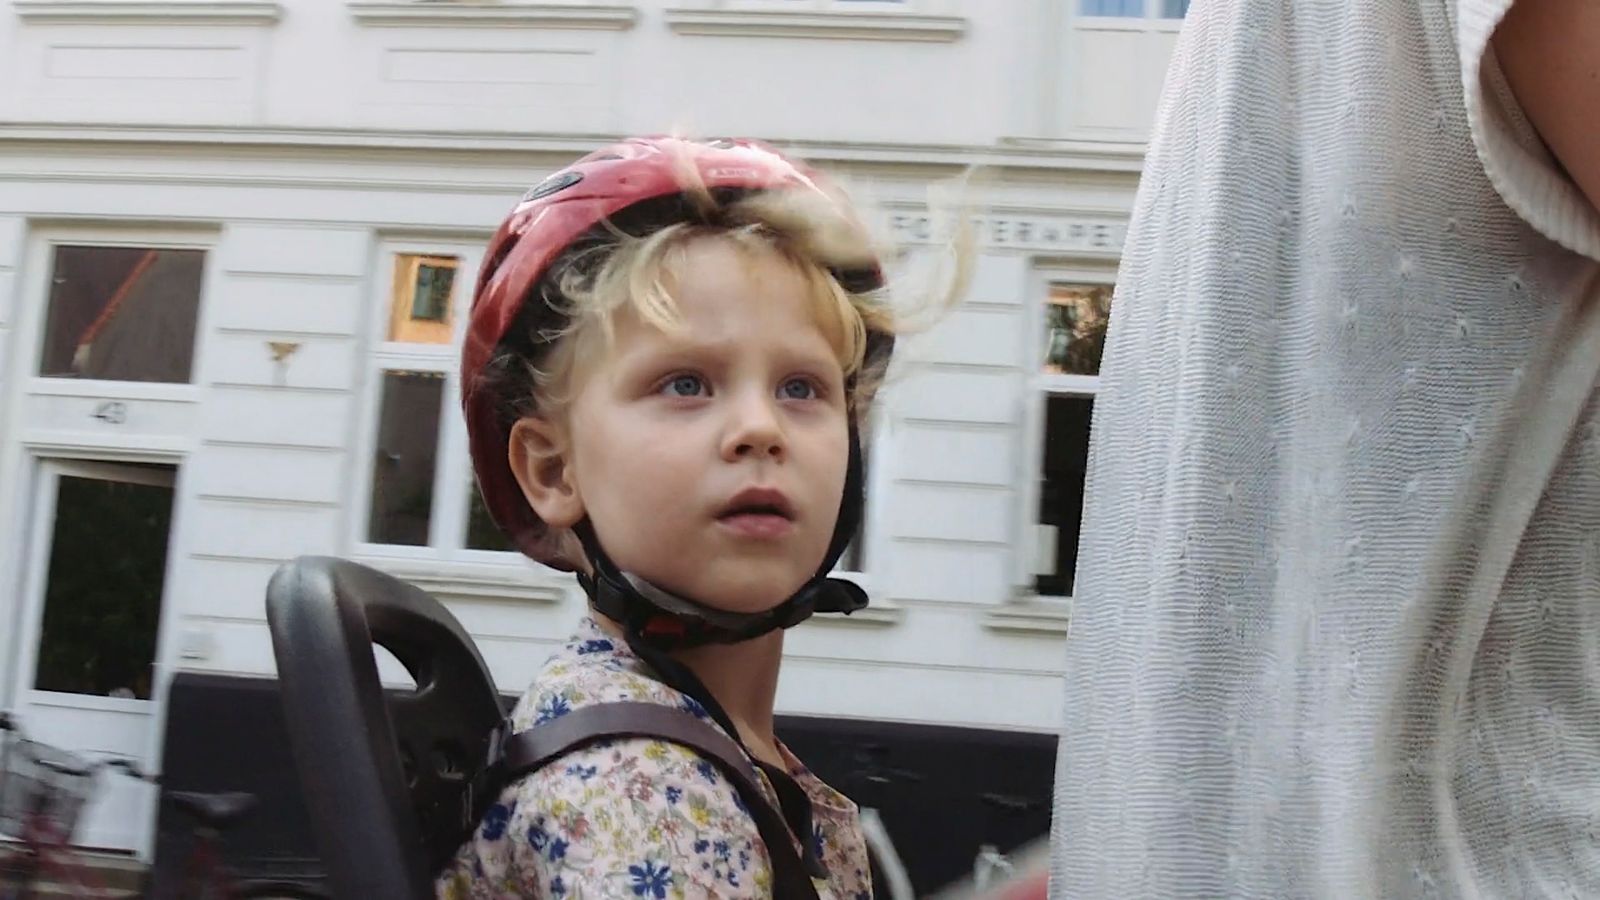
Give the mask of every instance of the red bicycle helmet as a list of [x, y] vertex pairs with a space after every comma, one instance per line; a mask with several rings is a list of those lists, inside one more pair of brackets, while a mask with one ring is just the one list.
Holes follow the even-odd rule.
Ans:
[[[462, 357], [461, 384], [472, 459], [485, 507], [497, 525], [523, 554], [554, 567], [572, 569], [549, 530], [526, 501], [510, 468], [508, 458], [509, 426], [502, 412], [504, 401], [483, 373], [524, 311], [551, 266], [573, 243], [637, 204], [685, 194], [685, 169], [690, 166], [706, 189], [713, 192], [791, 190], [830, 192], [821, 176], [762, 143], [748, 140], [694, 141], [671, 137], [632, 138], [600, 149], [545, 179], [523, 197], [494, 234], [477, 281]], [[851, 470], [835, 536], [821, 577], [838, 560], [859, 522], [862, 505], [859, 436], [851, 426]], [[834, 273], [853, 292], [882, 286], [881, 269], [875, 264], [865, 269]], [[886, 360], [893, 347], [892, 334], [868, 330], [867, 358]], [[538, 329], [563, 324], [562, 313], [545, 305], [535, 311]]]

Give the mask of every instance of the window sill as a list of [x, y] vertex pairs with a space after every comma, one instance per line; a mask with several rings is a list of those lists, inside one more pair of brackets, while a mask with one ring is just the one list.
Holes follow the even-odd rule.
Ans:
[[819, 614], [808, 620], [807, 625], [814, 624], [826, 627], [862, 626], [877, 627], [897, 625], [904, 620], [904, 607], [887, 600], [873, 600], [869, 606], [852, 614]]
[[554, 573], [540, 573], [523, 564], [502, 565], [458, 563], [369, 555], [354, 557], [356, 561], [384, 572], [418, 587], [441, 601], [475, 601], [558, 604], [565, 599], [572, 578]]
[[282, 5], [274, 0], [151, 0], [147, 2], [129, 2], [125, 0], [15, 0], [12, 4], [20, 20], [32, 24], [60, 23], [71, 24], [112, 24], [147, 23], [168, 25], [185, 24], [274, 25], [282, 18]]
[[1033, 387], [1046, 393], [1082, 396], [1094, 396], [1099, 390], [1100, 380], [1098, 375], [1089, 375], [1041, 372], [1033, 377]]
[[1094, 31], [1161, 32], [1176, 33], [1181, 30], [1184, 20], [1180, 18], [1125, 16], [1076, 16], [1074, 26], [1082, 30]]
[[358, 24], [383, 27], [408, 26], [497, 26], [605, 30], [625, 30], [633, 27], [638, 18], [637, 8], [630, 5], [595, 6], [560, 3], [499, 2], [443, 3], [385, 2], [381, 0], [354, 0], [347, 5]]
[[28, 380], [25, 390], [29, 395], [53, 397], [72, 397], [105, 400], [125, 400], [176, 403], [199, 403], [203, 396], [203, 388], [191, 383], [136, 382], [64, 377], [34, 376]]
[[1071, 598], [1055, 597], [1047, 598], [1034, 596], [1010, 602], [985, 614], [984, 623], [989, 630], [1003, 633], [1065, 635], [1069, 632], [1072, 604]]
[[807, 12], [768, 10], [715, 10], [670, 8], [665, 11], [666, 23], [675, 33], [702, 36], [792, 38], [918, 42], [955, 42], [966, 32], [966, 19], [959, 17], [897, 13]]
[[830, 577], [853, 582], [868, 594], [870, 602], [866, 608], [851, 614], [820, 614], [806, 621], [826, 626], [885, 626], [898, 624], [904, 619], [904, 608], [890, 600], [873, 597], [869, 577], [861, 572], [835, 570]]

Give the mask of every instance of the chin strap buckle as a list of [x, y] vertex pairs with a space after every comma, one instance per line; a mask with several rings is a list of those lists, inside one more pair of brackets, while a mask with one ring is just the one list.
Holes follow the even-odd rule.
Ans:
[[814, 611], [821, 613], [840, 613], [848, 615], [867, 607], [869, 603], [868, 595], [859, 585], [852, 581], [838, 578], [827, 578], [818, 584], [813, 606]]

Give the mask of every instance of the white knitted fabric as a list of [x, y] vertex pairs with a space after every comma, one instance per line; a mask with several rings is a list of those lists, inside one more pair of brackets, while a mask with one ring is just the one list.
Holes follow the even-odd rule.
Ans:
[[1600, 897], [1600, 320], [1600, 216], [1548, 157], [1505, 89], [1487, 42], [1510, 0], [1198, 0], [1177, 46], [1126, 245], [1096, 409], [1066, 688], [1053, 837], [1052, 897], [1071, 898], [1260, 897]]

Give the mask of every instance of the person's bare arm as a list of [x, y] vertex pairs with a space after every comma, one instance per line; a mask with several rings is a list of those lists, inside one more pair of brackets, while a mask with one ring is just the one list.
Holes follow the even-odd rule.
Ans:
[[1520, 0], [1513, 5], [1493, 38], [1494, 49], [1510, 88], [1540, 136], [1591, 203], [1600, 210], [1600, 0]]

